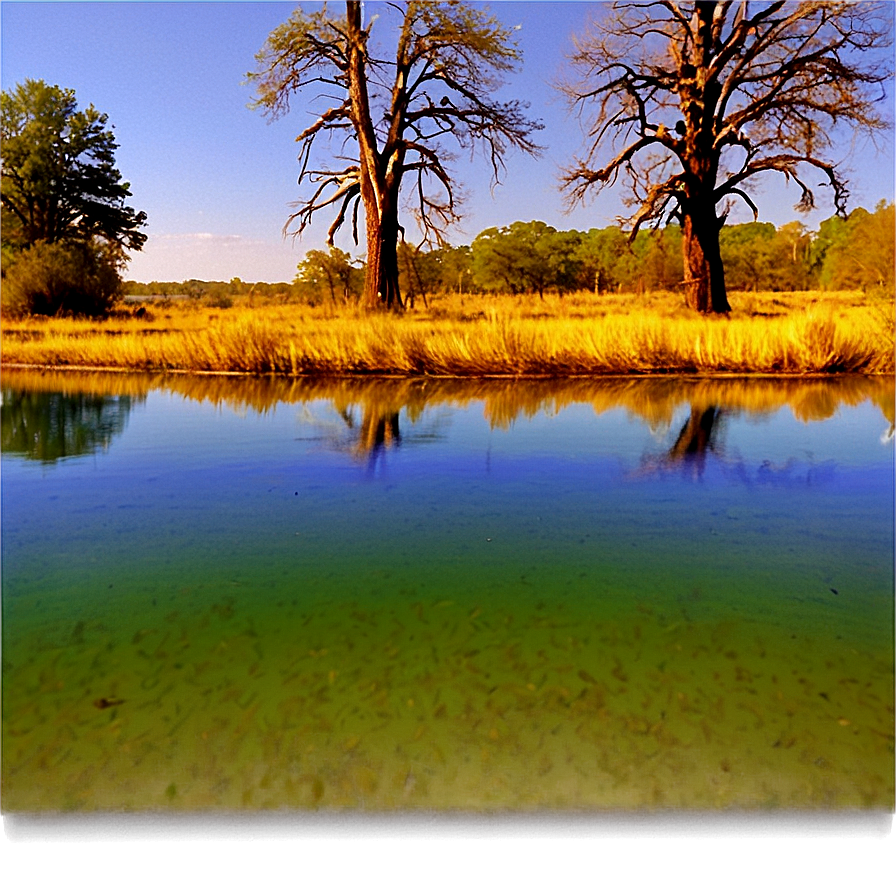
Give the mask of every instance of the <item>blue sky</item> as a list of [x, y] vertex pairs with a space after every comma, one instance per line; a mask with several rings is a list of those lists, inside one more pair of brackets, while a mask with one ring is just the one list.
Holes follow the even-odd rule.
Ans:
[[[323, 246], [329, 219], [324, 217], [298, 241], [282, 237], [282, 229], [298, 191], [295, 135], [308, 123], [313, 102], [294, 102], [290, 116], [272, 123], [247, 107], [253, 92], [244, 80], [268, 34], [290, 16], [294, 2], [131, 2], [85, 3], [1, 2], [0, 77], [4, 91], [29, 77], [75, 89], [81, 107], [91, 104], [108, 115], [120, 144], [116, 162], [133, 192], [132, 205], [148, 212], [147, 245], [131, 259], [127, 276], [140, 281], [198, 279], [290, 281], [305, 250]], [[621, 188], [567, 214], [564, 200], [557, 190], [558, 171], [583, 145], [583, 132], [551, 85], [563, 72], [573, 33], [580, 31], [602, 4], [583, 2], [492, 2], [491, 9], [505, 24], [522, 26], [518, 33], [524, 60], [523, 69], [507, 83], [506, 95], [530, 100], [530, 115], [546, 124], [538, 139], [547, 149], [539, 161], [518, 154], [510, 156], [502, 185], [490, 191], [488, 167], [481, 157], [458, 156], [452, 167], [463, 187], [465, 219], [450, 241], [467, 244], [484, 228], [538, 218], [560, 229], [604, 227], [623, 212]], [[894, 196], [894, 143], [892, 133], [878, 140], [878, 148], [844, 138], [841, 153], [851, 174], [853, 204], [869, 206]], [[779, 225], [797, 219], [810, 228], [834, 212], [820, 190], [818, 211], [801, 217], [792, 209], [799, 196], [778, 177], [755, 194], [762, 219]], [[355, 251], [347, 235], [337, 241], [346, 250]], [[382, 4], [367, 1], [368, 14]]]

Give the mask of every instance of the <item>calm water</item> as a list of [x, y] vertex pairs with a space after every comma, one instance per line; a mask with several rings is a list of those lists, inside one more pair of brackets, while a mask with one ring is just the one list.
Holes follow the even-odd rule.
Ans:
[[886, 807], [894, 801], [893, 610], [893, 382], [871, 379], [799, 382], [676, 380], [461, 383], [446, 381], [289, 382], [251, 379], [5, 373], [2, 392], [3, 810], [177, 809], [294, 807], [511, 809]]

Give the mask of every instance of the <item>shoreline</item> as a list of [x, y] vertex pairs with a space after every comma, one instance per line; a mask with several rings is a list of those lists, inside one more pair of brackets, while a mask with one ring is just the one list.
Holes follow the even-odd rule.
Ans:
[[370, 380], [507, 381], [598, 380], [685, 378], [690, 379], [823, 380], [856, 377], [893, 378], [896, 370], [869, 372], [858, 371], [804, 372], [732, 371], [704, 371], [689, 369], [663, 371], [548, 374], [527, 373], [519, 374], [506, 373], [458, 374], [444, 373], [369, 371], [361, 372], [319, 372], [295, 373], [192, 369], [186, 368], [152, 368], [57, 364], [17, 363], [4, 363], [0, 360], [0, 371], [26, 371], [58, 373], [101, 373], [131, 375], [157, 375], [298, 380]]

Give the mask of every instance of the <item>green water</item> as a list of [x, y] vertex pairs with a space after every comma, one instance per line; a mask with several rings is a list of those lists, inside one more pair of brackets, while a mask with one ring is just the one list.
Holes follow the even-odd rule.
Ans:
[[754, 413], [747, 398], [722, 408], [724, 420], [691, 452], [678, 451], [694, 400], [684, 383], [663, 427], [627, 407], [546, 400], [533, 410], [521, 384], [517, 412], [503, 428], [488, 419], [488, 394], [390, 409], [379, 445], [357, 438], [361, 396], [346, 414], [344, 383], [337, 397], [249, 404], [197, 398], [181, 383], [154, 386], [124, 406], [126, 420], [100, 446], [29, 457], [28, 419], [57, 419], [9, 410], [59, 400], [60, 391], [20, 388], [4, 376], [3, 541], [3, 810], [348, 808], [353, 809], [586, 809], [884, 807], [893, 806], [893, 488], [892, 397], [837, 403], [825, 419], [799, 423], [785, 395], [776, 410]]

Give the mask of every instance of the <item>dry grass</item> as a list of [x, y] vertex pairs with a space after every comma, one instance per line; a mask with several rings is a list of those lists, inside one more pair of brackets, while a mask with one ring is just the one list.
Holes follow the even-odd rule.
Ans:
[[257, 305], [246, 299], [223, 311], [183, 301], [153, 310], [152, 319], [121, 316], [102, 322], [55, 320], [3, 321], [3, 364], [54, 365], [156, 371], [170, 370], [307, 375], [562, 376], [648, 373], [815, 374], [847, 372], [881, 374], [894, 372], [893, 297], [866, 297], [859, 293], [749, 294], [732, 296], [735, 311], [728, 319], [703, 318], [684, 309], [678, 296], [598, 296], [580, 293], [560, 298], [452, 296], [400, 316], [367, 315], [353, 308]]

